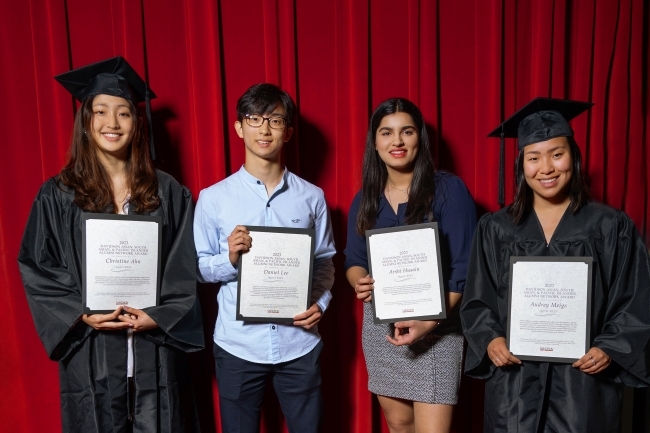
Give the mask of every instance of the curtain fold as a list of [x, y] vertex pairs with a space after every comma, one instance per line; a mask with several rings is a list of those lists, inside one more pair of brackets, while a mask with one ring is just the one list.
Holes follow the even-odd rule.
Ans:
[[[595, 197], [630, 214], [646, 242], [650, 241], [649, 87], [650, 7], [645, 0], [465, 0], [453, 2], [437, 0], [333, 0], [319, 3], [306, 0], [137, 0], [90, 2], [82, 0], [0, 0], [0, 95], [4, 137], [0, 197], [0, 303], [5, 307], [0, 378], [0, 418], [8, 432], [60, 431], [57, 365], [47, 359], [33, 325], [15, 260], [29, 210], [40, 185], [63, 167], [77, 103], [52, 77], [71, 68], [121, 54], [140, 74], [145, 75], [158, 97], [152, 103], [157, 163], [191, 189], [195, 199], [200, 191], [238, 170], [244, 160], [244, 146], [234, 131], [236, 99], [252, 84], [268, 81], [286, 88], [298, 103], [299, 118], [283, 155], [288, 168], [324, 190], [331, 214], [338, 254], [334, 259], [337, 271], [333, 300], [319, 327], [325, 343], [322, 361], [326, 432], [388, 432], [376, 400], [367, 390], [367, 375], [360, 343], [362, 308], [346, 281], [342, 265], [349, 204], [360, 187], [367, 123], [374, 106], [390, 96], [408, 97], [420, 106], [435, 143], [434, 157], [439, 167], [456, 173], [466, 182], [481, 212], [498, 210], [499, 139], [487, 139], [486, 134], [530, 99], [541, 96], [593, 101], [596, 106], [572, 122]], [[208, 349], [192, 357], [193, 376], [203, 431], [220, 432], [218, 402], [210, 347], [216, 312], [216, 285], [199, 285]], [[453, 428], [454, 433], [482, 432], [483, 383], [464, 378]], [[286, 432], [277, 403], [271, 398], [263, 407], [263, 433]], [[512, 201], [515, 142], [506, 142], [506, 200]], [[636, 404], [635, 425], [645, 421], [644, 405]]]

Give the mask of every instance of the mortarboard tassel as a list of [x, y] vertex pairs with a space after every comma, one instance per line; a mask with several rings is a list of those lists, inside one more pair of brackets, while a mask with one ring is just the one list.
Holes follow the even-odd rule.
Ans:
[[502, 130], [500, 136], [500, 155], [499, 178], [498, 205], [502, 208], [505, 204], [505, 149], [505, 134], [502, 127]]
[[146, 113], [148, 124], [149, 141], [150, 149], [150, 155], [152, 160], [156, 159], [155, 147], [154, 146], [153, 130], [151, 110], [150, 100], [149, 93], [149, 87], [147, 84], [145, 94]]

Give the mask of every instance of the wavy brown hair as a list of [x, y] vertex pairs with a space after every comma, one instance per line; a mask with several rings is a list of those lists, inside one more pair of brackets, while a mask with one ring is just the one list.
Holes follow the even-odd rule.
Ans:
[[[101, 213], [118, 213], [114, 206], [113, 193], [110, 178], [99, 159], [96, 150], [97, 145], [89, 131], [91, 131], [93, 113], [92, 106], [94, 97], [89, 97], [82, 104], [75, 117], [68, 162], [59, 175], [59, 181], [74, 192], [75, 196], [74, 203], [81, 209], [88, 212]], [[134, 132], [126, 163], [126, 173], [127, 185], [130, 192], [130, 203], [134, 205], [137, 213], [150, 212], [159, 207], [158, 184], [156, 174], [150, 154], [144, 122], [133, 103], [128, 101], [131, 114], [134, 120]]]
[[435, 187], [434, 175], [436, 171], [431, 154], [431, 145], [423, 117], [418, 107], [409, 100], [402, 98], [392, 98], [383, 102], [376, 108], [371, 117], [366, 139], [366, 144], [363, 163], [362, 192], [360, 207], [357, 215], [356, 228], [358, 234], [364, 235], [365, 231], [374, 228], [377, 216], [380, 195], [386, 185], [388, 174], [386, 165], [375, 150], [376, 134], [382, 120], [385, 116], [401, 112], [409, 114], [413, 120], [417, 129], [419, 142], [417, 155], [413, 163], [413, 176], [411, 181], [405, 215], [406, 225], [422, 223], [426, 218], [430, 222], [434, 220], [432, 205], [434, 199]]
[[[566, 137], [569, 145], [569, 149], [572, 160], [572, 175], [568, 187], [568, 194], [570, 198], [569, 211], [574, 214], [592, 199], [588, 178], [582, 168], [582, 158], [580, 149], [573, 137]], [[516, 191], [514, 200], [508, 211], [516, 224], [519, 224], [531, 210], [533, 205], [533, 192], [526, 182], [523, 166], [524, 160], [524, 149], [520, 149], [515, 165], [515, 173]]]

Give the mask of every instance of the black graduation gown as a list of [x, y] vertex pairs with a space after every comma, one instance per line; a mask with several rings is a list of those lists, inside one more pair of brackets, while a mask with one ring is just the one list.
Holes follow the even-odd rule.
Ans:
[[[650, 385], [648, 351], [646, 347], [650, 337], [650, 260], [644, 244], [628, 215], [600, 203], [590, 203], [574, 214], [567, 210], [547, 246], [543, 231], [535, 212], [531, 211], [519, 225], [515, 225], [505, 209], [481, 218], [474, 238], [467, 281], [460, 314], [468, 345], [465, 368], [466, 374], [473, 377], [487, 379], [486, 386], [484, 432], [618, 432], [622, 384], [639, 388]], [[567, 364], [523, 361], [523, 365], [496, 369], [487, 355], [487, 345], [497, 336], [506, 336], [508, 301], [509, 267], [511, 256], [588, 256], [593, 258], [592, 317], [591, 329], [592, 345], [600, 348], [612, 358], [612, 365], [597, 375], [585, 374]]]
[[[74, 194], [53, 178], [42, 186], [34, 202], [26, 227], [18, 259], [28, 301], [38, 333], [50, 358], [59, 364], [63, 432], [103, 432], [124, 433], [132, 431], [127, 419], [126, 374], [127, 356], [126, 331], [96, 331], [81, 320], [82, 305], [81, 290], [82, 212], [73, 202]], [[160, 306], [143, 309], [160, 326], [153, 330], [134, 333], [135, 419], [132, 432], [199, 432], [198, 421], [185, 353], [200, 350], [204, 344], [200, 308], [196, 294], [195, 253], [192, 234], [193, 210], [190, 192], [168, 174], [157, 171], [160, 207], [149, 214], [163, 216]]]

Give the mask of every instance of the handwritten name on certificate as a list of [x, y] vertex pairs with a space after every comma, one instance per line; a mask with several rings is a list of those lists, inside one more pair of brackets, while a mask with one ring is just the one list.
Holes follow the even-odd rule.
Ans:
[[508, 342], [509, 351], [522, 360], [540, 360], [571, 363], [583, 356], [589, 349], [589, 334], [591, 291], [591, 257], [511, 257], [511, 283], [509, 303]]
[[127, 305], [139, 309], [157, 305], [158, 300], [158, 285], [160, 268], [159, 259], [159, 251], [161, 231], [161, 225], [157, 217], [85, 214], [83, 236], [83, 286], [84, 312], [111, 312], [121, 305]]
[[437, 319], [445, 317], [444, 290], [442, 280], [437, 227], [436, 223], [422, 224], [366, 231], [366, 235], [371, 277], [375, 280], [372, 301], [375, 317], [375, 323], [383, 323], [414, 319]]
[[313, 268], [314, 229], [292, 229], [277, 227], [258, 227], [248, 226], [248, 230], [252, 239], [252, 247], [248, 252], [241, 255], [238, 272], [237, 320], [276, 322], [292, 322], [294, 316], [308, 310], [311, 294], [311, 283]]

